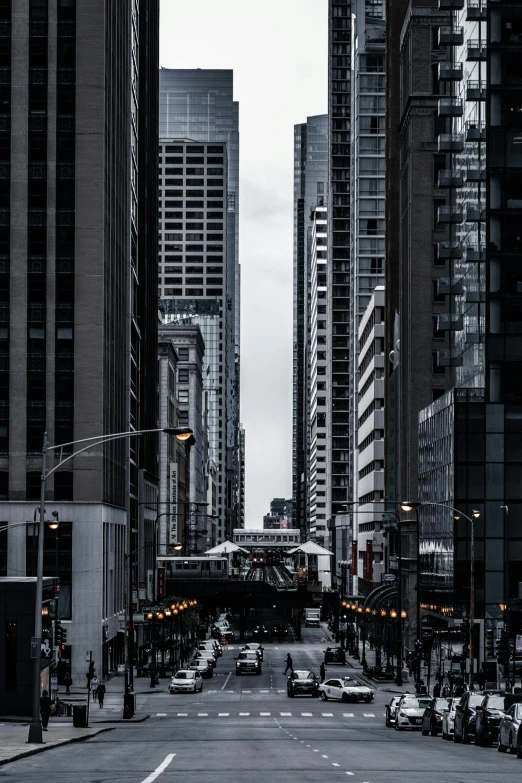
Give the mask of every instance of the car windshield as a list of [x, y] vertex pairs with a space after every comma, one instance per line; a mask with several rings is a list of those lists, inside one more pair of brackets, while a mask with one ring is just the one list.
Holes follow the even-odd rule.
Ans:
[[239, 658], [241, 660], [257, 660], [257, 655], [253, 652], [244, 652], [240, 653]]
[[425, 708], [429, 705], [430, 701], [429, 699], [422, 699], [413, 697], [409, 697], [411, 698], [404, 699], [401, 706], [407, 709], [412, 709]]
[[206, 668], [207, 664], [206, 660], [200, 659], [195, 659], [189, 664], [193, 667], [198, 668]]
[[247, 649], [254, 650], [260, 649], [260, 645], [258, 644], [249, 644], [248, 646], [247, 644]]
[[187, 679], [185, 680], [194, 679], [195, 674], [193, 673], [195, 672], [186, 671], [180, 671], [175, 674], [175, 679], [181, 679], [179, 680]]
[[294, 674], [295, 679], [305, 680], [306, 679], [313, 679], [314, 677], [313, 673], [309, 671], [303, 670], [295, 670], [293, 674]]
[[504, 710], [505, 700], [504, 696], [500, 696], [490, 696], [487, 701], [487, 709], [493, 709]]
[[449, 708], [449, 700], [444, 698], [437, 698], [435, 702], [435, 709], [440, 711], [445, 710]]
[[364, 687], [363, 683], [354, 679], [346, 678], [344, 681], [344, 686], [347, 687]]
[[480, 704], [484, 698], [482, 694], [472, 694], [470, 697], [469, 702], [469, 706], [473, 706], [474, 707]]

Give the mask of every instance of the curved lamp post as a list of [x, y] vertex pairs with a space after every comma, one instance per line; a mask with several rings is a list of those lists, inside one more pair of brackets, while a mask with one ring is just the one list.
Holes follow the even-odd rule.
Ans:
[[[401, 509], [406, 512], [414, 510], [416, 515], [417, 525], [417, 581], [419, 587], [419, 568], [420, 564], [419, 549], [419, 526], [417, 509], [424, 506], [433, 506], [447, 509], [452, 511], [456, 520], [462, 517], [469, 521], [471, 525], [470, 548], [470, 600], [469, 623], [469, 657], [470, 661], [469, 682], [470, 691], [473, 689], [474, 669], [473, 633], [474, 623], [474, 581], [475, 559], [475, 548], [474, 521], [480, 517], [480, 512], [473, 508], [471, 517], [460, 510], [448, 504], [429, 501], [423, 501], [407, 502], [401, 503]], [[417, 596], [417, 632], [420, 637], [420, 594], [418, 589]], [[418, 680], [420, 680], [420, 662], [419, 660], [418, 673]]]
[[[45, 510], [45, 495], [47, 479], [58, 469], [75, 457], [97, 446], [119, 439], [138, 437], [142, 435], [163, 432], [174, 436], [180, 440], [187, 440], [194, 436], [191, 428], [159, 428], [137, 431], [129, 431], [81, 439], [57, 445], [49, 445], [47, 431], [43, 436], [41, 477], [40, 484], [40, 508], [37, 571], [35, 597], [35, 617], [34, 636], [32, 641], [33, 671], [33, 703], [32, 718], [29, 728], [28, 743], [42, 743], [42, 727], [39, 717], [40, 695], [40, 674], [41, 670], [40, 653], [42, 630], [42, 621], [41, 608], [43, 593], [43, 577]], [[133, 628], [132, 617], [132, 569], [129, 568], [129, 631], [127, 639], [126, 691], [128, 686], [129, 665], [130, 667], [130, 682], [132, 685], [132, 644], [131, 640]], [[60, 452], [59, 461], [53, 468], [47, 470], [47, 454], [51, 452]], [[70, 447], [85, 443], [78, 450], [64, 456], [63, 451], [66, 447]], [[128, 549], [130, 550], [131, 529], [130, 520], [128, 518]]]

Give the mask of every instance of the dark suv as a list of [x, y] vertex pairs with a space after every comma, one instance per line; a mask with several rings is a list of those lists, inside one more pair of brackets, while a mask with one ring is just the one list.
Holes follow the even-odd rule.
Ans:
[[342, 665], [346, 664], [346, 657], [345, 650], [341, 647], [327, 647], [324, 653], [324, 664], [333, 663], [338, 663]]
[[309, 670], [294, 670], [287, 680], [287, 693], [290, 698], [300, 694], [309, 695], [316, 698], [318, 694], [319, 678], [315, 673]]
[[466, 692], [456, 707], [454, 723], [454, 734], [453, 741], [456, 743], [462, 743], [467, 744], [474, 738], [475, 734], [477, 713], [476, 712], [477, 707], [480, 706], [485, 696], [489, 694], [498, 694], [499, 691]]
[[498, 694], [488, 694], [476, 709], [476, 725], [474, 743], [482, 747], [490, 746], [498, 740], [499, 725], [501, 720], [509, 706], [506, 707], [506, 694], [500, 693]]
[[262, 665], [257, 652], [255, 651], [241, 651], [236, 659], [236, 675], [238, 676], [244, 673], [250, 673], [260, 675], [262, 670]]

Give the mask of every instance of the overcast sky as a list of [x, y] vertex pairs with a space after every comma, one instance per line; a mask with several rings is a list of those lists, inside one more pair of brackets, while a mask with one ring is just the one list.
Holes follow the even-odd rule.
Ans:
[[292, 497], [292, 384], [293, 126], [310, 116], [327, 112], [327, 0], [265, 0], [261, 3], [250, 0], [161, 0], [161, 36], [160, 65], [169, 68], [233, 68], [235, 97], [240, 102], [240, 259], [242, 271], [241, 310], [241, 419], [246, 431], [246, 524], [251, 527], [259, 526], [273, 497]]

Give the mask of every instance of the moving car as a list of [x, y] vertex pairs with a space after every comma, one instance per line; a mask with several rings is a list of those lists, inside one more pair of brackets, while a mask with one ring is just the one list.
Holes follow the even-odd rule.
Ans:
[[516, 703], [511, 705], [507, 711], [500, 720], [498, 736], [498, 752], [504, 752], [509, 749], [511, 753], [517, 753], [518, 744], [517, 739], [521, 732], [522, 718], [522, 703]]
[[191, 670], [180, 670], [173, 676], [172, 676], [169, 688], [170, 693], [183, 692], [201, 692], [203, 686], [202, 677], [199, 671]]
[[258, 675], [260, 675], [262, 671], [262, 666], [257, 651], [241, 651], [236, 659], [236, 677], [244, 673], [252, 673]]
[[216, 657], [222, 656], [222, 647], [216, 639], [210, 639], [208, 640], [203, 640], [199, 642], [199, 648], [202, 645], [210, 649], [215, 651]]
[[242, 650], [249, 651], [253, 651], [257, 652], [259, 657], [260, 661], [263, 661], [264, 657], [264, 649], [260, 643], [254, 642], [246, 643], [242, 649]]
[[338, 646], [334, 647], [327, 647], [324, 651], [324, 664], [333, 663], [338, 663], [342, 665], [346, 665], [346, 655], [345, 650], [341, 647]]
[[213, 677], [214, 673], [214, 667], [204, 658], [196, 658], [192, 660], [187, 668], [194, 670], [200, 673], [203, 678], [209, 678]]
[[211, 637], [219, 639], [223, 636], [227, 641], [235, 641], [235, 635], [233, 631], [224, 627], [213, 626], [211, 630]]
[[305, 608], [305, 627], [320, 627], [320, 608]]
[[459, 701], [459, 698], [448, 698], [448, 708], [443, 712], [442, 729], [441, 735], [442, 739], [449, 740], [453, 739], [454, 729], [454, 722], [456, 705]]
[[408, 694], [401, 697], [396, 712], [395, 728], [398, 732], [407, 729], [416, 729], [421, 730], [424, 712], [431, 700], [429, 697], [416, 696]]
[[500, 721], [504, 714], [506, 709], [505, 702], [505, 694], [488, 694], [484, 698], [481, 704], [476, 707], [476, 719], [474, 740], [474, 744], [483, 747], [490, 746], [497, 741]]
[[484, 696], [490, 693], [500, 693], [497, 691], [492, 691], [472, 692], [468, 691], [462, 697], [456, 706], [453, 741], [456, 743], [462, 743], [467, 744], [474, 738], [476, 725], [476, 708], [482, 703]]
[[202, 643], [200, 643], [196, 652], [195, 657], [201, 657], [206, 656], [209, 661], [215, 667], [217, 664], [217, 653], [214, 647], [209, 646]]
[[257, 639], [266, 639], [268, 636], [268, 630], [264, 624], [260, 625], [258, 624], [253, 628], [252, 632], [252, 636]]
[[396, 710], [400, 700], [402, 697], [397, 695], [392, 697], [391, 701], [386, 705], [385, 710], [385, 723], [386, 727], [391, 727], [395, 725]]
[[287, 680], [287, 693], [288, 697], [293, 697], [299, 695], [309, 695], [316, 697], [319, 691], [319, 677], [313, 672], [309, 670], [294, 670]]
[[320, 698], [324, 701], [329, 699], [340, 700], [345, 703], [349, 702], [362, 701], [369, 703], [374, 699], [374, 691], [370, 688], [357, 680], [348, 678], [340, 679], [335, 679], [329, 679], [319, 685], [318, 690]]
[[422, 723], [422, 733], [425, 737], [429, 734], [433, 737], [438, 735], [442, 728], [442, 724], [445, 710], [447, 710], [449, 706], [447, 698], [433, 698], [430, 701], [424, 712]]
[[208, 661], [211, 666], [215, 668], [217, 660], [214, 651], [207, 648], [203, 648], [203, 650], [197, 649], [192, 656], [196, 659], [202, 658]]
[[272, 637], [279, 638], [288, 636], [288, 626], [280, 624], [276, 624], [272, 626]]

